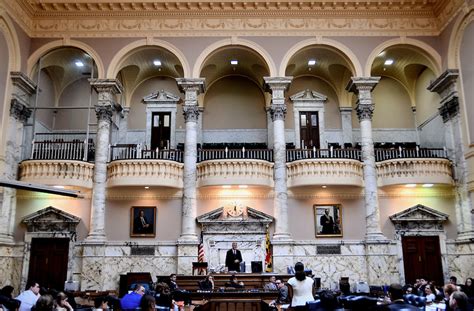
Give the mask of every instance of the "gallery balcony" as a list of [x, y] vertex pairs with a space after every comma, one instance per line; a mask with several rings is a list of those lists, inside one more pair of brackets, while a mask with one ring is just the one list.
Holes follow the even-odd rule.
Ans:
[[248, 149], [244, 148], [234, 149], [225, 148], [223, 149], [206, 149], [198, 151], [197, 177], [198, 187], [208, 186], [229, 185], [247, 185], [269, 187], [273, 187], [273, 151], [266, 149]]

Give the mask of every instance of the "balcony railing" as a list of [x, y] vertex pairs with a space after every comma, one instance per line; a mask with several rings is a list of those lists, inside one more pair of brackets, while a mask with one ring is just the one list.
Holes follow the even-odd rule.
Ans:
[[348, 159], [361, 160], [361, 150], [349, 148], [345, 149], [335, 149], [331, 148], [327, 149], [318, 149], [314, 148], [312, 149], [288, 149], [286, 153], [287, 155], [287, 162], [291, 162], [299, 160], [314, 159]]
[[265, 149], [244, 149], [246, 148], [238, 149], [230, 149], [227, 148], [223, 149], [216, 149], [198, 150], [198, 157], [197, 161], [200, 162], [210, 160], [235, 159], [240, 159], [263, 160], [273, 162], [273, 150]]
[[32, 145], [31, 160], [68, 160], [89, 161], [93, 160], [94, 156], [94, 152], [95, 148], [93, 142], [86, 143], [86, 141], [33, 141]]
[[180, 150], [172, 149], [142, 150], [142, 146], [139, 144], [125, 144], [121, 145], [110, 146], [110, 161], [119, 160], [144, 159], [166, 160], [173, 161], [181, 163], [183, 162], [183, 156], [184, 152]]
[[440, 148], [406, 148], [398, 147], [400, 148], [388, 149], [375, 149], [375, 158], [377, 162], [393, 159], [416, 158], [447, 158], [447, 153], [446, 149]]

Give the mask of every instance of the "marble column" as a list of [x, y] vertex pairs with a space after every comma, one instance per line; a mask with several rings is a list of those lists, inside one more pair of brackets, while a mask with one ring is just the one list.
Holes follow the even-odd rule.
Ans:
[[428, 86], [429, 91], [438, 93], [441, 99], [439, 111], [445, 125], [445, 136], [448, 155], [453, 164], [453, 168], [455, 185], [455, 205], [457, 228], [458, 237], [457, 241], [473, 242], [474, 238], [472, 204], [468, 188], [468, 168], [465, 156], [465, 145], [460, 117], [460, 110], [457, 87], [457, 81], [459, 74], [458, 69], [449, 69]]
[[272, 97], [270, 109], [271, 116], [273, 123], [273, 147], [274, 169], [274, 190], [275, 194], [274, 201], [275, 232], [272, 239], [287, 240], [291, 238], [288, 227], [287, 182], [286, 159], [285, 124], [286, 107], [285, 98], [285, 92], [288, 88], [292, 80], [292, 77], [264, 77], [266, 89], [271, 92]]
[[365, 192], [364, 196], [366, 213], [366, 234], [365, 239], [368, 241], [381, 241], [386, 240], [381, 231], [380, 220], [380, 215], [378, 197], [377, 174], [376, 170], [374, 148], [372, 134], [372, 119], [374, 107], [372, 100], [371, 91], [375, 88], [381, 77], [353, 77], [345, 89], [358, 95], [358, 101], [356, 110], [360, 125], [362, 152], [362, 158], [364, 165], [363, 169], [365, 186]]
[[97, 119], [97, 128], [95, 152], [94, 180], [93, 187], [90, 225], [89, 232], [86, 242], [99, 243], [106, 241], [105, 228], [105, 211], [107, 172], [108, 153], [110, 141], [110, 129], [112, 121], [112, 117], [114, 112], [119, 105], [115, 101], [115, 95], [122, 92], [122, 86], [120, 82], [114, 79], [90, 79], [90, 82], [98, 94], [98, 99], [95, 108]]
[[[33, 111], [29, 108], [31, 98], [35, 91], [36, 85], [27, 76], [20, 72], [11, 72], [10, 76], [12, 80], [13, 90], [11, 95], [10, 108], [7, 128], [5, 148], [5, 156], [1, 178], [8, 180], [17, 180], [18, 163], [21, 161], [23, 133], [24, 126]], [[15, 226], [16, 202], [16, 190], [12, 188], [3, 187], [3, 191], [0, 195], [0, 244], [10, 244], [14, 242], [13, 234]]]
[[181, 242], [188, 241], [197, 241], [196, 227], [197, 207], [196, 193], [197, 193], [196, 173], [197, 155], [197, 144], [199, 116], [198, 95], [205, 91], [205, 79], [198, 78], [196, 79], [178, 78], [177, 81], [178, 86], [185, 95], [183, 110], [185, 121], [185, 145], [184, 154], [183, 183], [184, 187], [183, 191], [182, 214], [182, 223], [181, 234], [179, 239]]
[[342, 146], [346, 143], [353, 143], [353, 139], [352, 132], [353, 131], [352, 124], [352, 108], [350, 107], [340, 107], [341, 120], [342, 130]]
[[273, 129], [273, 125], [272, 118], [271, 109], [272, 108], [268, 107], [266, 109], [265, 107], [267, 126], [267, 148], [269, 149], [273, 149], [273, 142], [274, 138]]

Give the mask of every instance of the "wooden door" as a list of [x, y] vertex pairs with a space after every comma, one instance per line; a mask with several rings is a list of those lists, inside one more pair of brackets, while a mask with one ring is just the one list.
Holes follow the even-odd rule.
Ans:
[[170, 147], [171, 122], [171, 112], [153, 112], [152, 115], [151, 141], [151, 149], [161, 148], [160, 149], [166, 148], [169, 149]]
[[320, 146], [319, 125], [319, 121], [318, 112], [300, 112], [300, 138], [301, 148], [304, 149], [305, 147], [309, 149], [314, 148], [312, 147], [319, 148]]
[[68, 251], [69, 249], [69, 239], [65, 238], [33, 238], [31, 246], [28, 279], [30, 280], [34, 280], [39, 283], [41, 287], [52, 288], [59, 290], [64, 290], [64, 284], [67, 278]]
[[402, 237], [403, 256], [405, 273], [405, 282], [410, 284], [414, 283], [416, 279], [423, 278], [427, 280], [432, 280], [438, 284], [444, 284], [439, 240], [438, 236], [421, 237], [415, 236]]

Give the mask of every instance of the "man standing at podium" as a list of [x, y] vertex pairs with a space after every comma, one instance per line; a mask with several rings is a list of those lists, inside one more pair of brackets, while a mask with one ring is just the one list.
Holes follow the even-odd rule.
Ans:
[[225, 264], [228, 269], [228, 271], [233, 271], [240, 272], [240, 264], [242, 261], [242, 257], [241, 253], [237, 248], [237, 242], [233, 242], [232, 245], [232, 249], [228, 250], [226, 254]]

